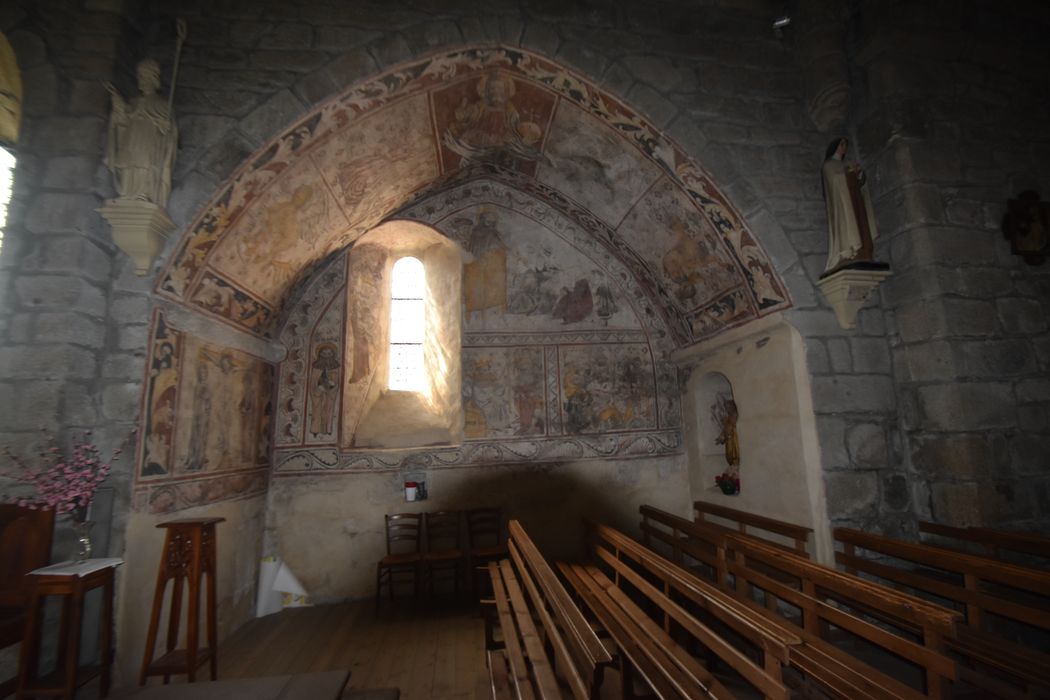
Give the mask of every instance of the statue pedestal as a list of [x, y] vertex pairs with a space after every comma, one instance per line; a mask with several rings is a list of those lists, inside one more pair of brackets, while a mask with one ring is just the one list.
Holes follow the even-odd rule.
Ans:
[[857, 314], [872, 292], [891, 272], [888, 265], [883, 263], [868, 263], [862, 268], [843, 268], [821, 279], [816, 283], [835, 312], [838, 321], [843, 330], [855, 327]]
[[117, 198], [106, 202], [98, 211], [111, 225], [114, 243], [134, 261], [136, 274], [142, 276], [148, 274], [153, 262], [162, 250], [168, 233], [176, 228], [164, 209], [153, 203], [144, 200]]

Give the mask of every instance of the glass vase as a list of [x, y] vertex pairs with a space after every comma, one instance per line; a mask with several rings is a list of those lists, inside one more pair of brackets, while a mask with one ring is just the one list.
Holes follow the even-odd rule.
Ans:
[[93, 521], [87, 520], [81, 521], [74, 521], [72, 525], [77, 537], [77, 548], [75, 561], [79, 563], [83, 562], [91, 557], [93, 549], [91, 538], [91, 530], [95, 524]]

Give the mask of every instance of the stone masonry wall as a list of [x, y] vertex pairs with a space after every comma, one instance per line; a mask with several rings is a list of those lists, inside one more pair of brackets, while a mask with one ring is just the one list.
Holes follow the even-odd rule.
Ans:
[[1050, 526], [1050, 376], [1050, 266], [1031, 267], [1012, 254], [1000, 230], [1007, 200], [1030, 188], [1050, 197], [1050, 134], [1045, 127], [1050, 108], [1050, 87], [1045, 60], [1050, 11], [1042, 2], [994, 3], [891, 3], [855, 2], [851, 19], [857, 141], [872, 179], [882, 239], [876, 248], [892, 263], [894, 274], [882, 289], [900, 417], [894, 436], [901, 452], [892, 489], [883, 494], [883, 509], [910, 500], [918, 516], [957, 525], [998, 525], [1047, 530]]
[[[996, 229], [1005, 200], [1027, 186], [1048, 194], [1046, 140], [1037, 118], [1047, 112], [1035, 37], [1028, 37], [1026, 11], [1044, 14], [1035, 3], [1018, 4], [1014, 19], [966, 18], [973, 7], [937, 6], [927, 13], [896, 4], [854, 2], [849, 23], [854, 150], [871, 175], [881, 229], [880, 257], [891, 260], [897, 273], [861, 314], [857, 329], [843, 332], [813, 286], [824, 265], [827, 233], [818, 171], [827, 139], [807, 118], [792, 29], [777, 38], [770, 23], [783, 6], [771, 0], [694, 3], [559, 2], [548, 1], [354, 3], [245, 0], [137, 3], [134, 16], [117, 0], [55, 0], [4, 4], [0, 24], [18, 53], [27, 93], [25, 131], [16, 178], [16, 200], [0, 260], [0, 392], [0, 441], [25, 449], [39, 428], [97, 428], [108, 445], [131, 430], [138, 407], [148, 329], [150, 279], [135, 277], [94, 210], [112, 192], [101, 159], [109, 103], [98, 81], [113, 78], [124, 95], [133, 93], [132, 65], [146, 55], [161, 61], [165, 83], [171, 76], [174, 13], [186, 18], [189, 29], [174, 100], [181, 139], [169, 212], [181, 228], [225, 179], [275, 132], [345, 86], [412, 57], [480, 42], [519, 45], [555, 58], [624, 99], [686, 148], [708, 171], [748, 221], [789, 286], [795, 308], [786, 316], [806, 340], [832, 521], [895, 531], [910, 526], [913, 509], [948, 521], [976, 511], [986, 522], [1034, 522], [1036, 510], [1046, 513], [1046, 483], [1037, 479], [1047, 439], [1047, 273], [1013, 259]], [[115, 477], [116, 493], [127, 499], [129, 463]]]
[[[94, 210], [113, 194], [108, 173], [102, 164], [109, 100], [101, 81], [114, 81], [125, 94], [130, 90], [128, 37], [134, 35], [132, 20], [118, 2], [58, 0], [53, 2], [6, 2], [0, 16], [0, 26], [13, 45], [22, 74], [25, 94], [22, 134], [16, 152], [15, 188], [0, 261], [0, 442], [25, 456], [43, 442], [43, 430], [62, 439], [89, 429], [105, 455], [128, 438], [136, 425], [142, 377], [145, 333], [138, 337], [139, 324], [148, 323], [148, 282], [134, 276], [129, 262], [111, 243], [107, 225]], [[114, 515], [118, 522], [126, 516], [133, 449], [128, 449], [106, 484], [115, 496]], [[72, 536], [61, 519], [54, 554], [57, 560], [71, 552]], [[112, 553], [121, 552], [123, 525], [113, 527]], [[7, 482], [3, 490], [19, 488]]]

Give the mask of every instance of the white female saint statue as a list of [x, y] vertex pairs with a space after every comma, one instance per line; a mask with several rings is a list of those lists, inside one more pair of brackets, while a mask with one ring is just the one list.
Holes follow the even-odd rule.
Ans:
[[844, 161], [849, 140], [841, 138], [829, 144], [822, 169], [823, 183], [829, 230], [829, 250], [824, 275], [851, 264], [873, 261], [873, 240], [878, 236], [865, 174], [858, 165]]

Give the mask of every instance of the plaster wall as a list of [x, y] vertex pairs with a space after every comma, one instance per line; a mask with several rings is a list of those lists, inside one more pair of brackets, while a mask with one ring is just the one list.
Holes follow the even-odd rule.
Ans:
[[495, 506], [502, 507], [505, 518], [519, 518], [547, 557], [572, 557], [582, 555], [582, 518], [591, 517], [637, 535], [638, 507], [645, 503], [686, 516], [689, 511], [687, 474], [682, 456], [655, 459], [578, 461], [535, 465], [502, 465], [425, 471], [428, 501], [405, 503], [402, 472], [346, 474], [273, 479], [269, 496], [268, 546], [289, 565], [314, 601], [320, 603], [369, 597], [374, 594], [375, 563], [385, 554], [384, 513], [415, 512]]
[[[821, 561], [830, 562], [832, 549], [823, 489], [823, 475], [816, 446], [816, 419], [812, 409], [803, 343], [796, 330], [781, 320], [774, 319], [701, 345], [679, 355], [678, 361], [688, 363], [690, 373], [683, 402], [691, 499], [714, 503], [814, 528], [814, 552]], [[741, 493], [727, 496], [715, 484], [714, 477], [727, 470], [724, 447], [713, 442], [719, 431], [713, 424], [710, 408], [714, 398], [705, 380], [713, 373], [726, 377], [739, 411], [737, 429], [740, 445]]]
[[[257, 496], [245, 499], [225, 501], [180, 512], [178, 518], [224, 517], [226, 521], [216, 525], [218, 565], [217, 584], [217, 618], [218, 636], [221, 641], [254, 616], [259, 561], [262, 555], [262, 544], [266, 498]], [[117, 611], [117, 647], [115, 671], [118, 680], [129, 686], [136, 685], [149, 625], [158, 567], [162, 555], [165, 530], [155, 526], [171, 518], [170, 514], [160, 515], [136, 512], [129, 517], [124, 554], [125, 564], [119, 569]], [[169, 583], [155, 655], [163, 653], [171, 585]], [[206, 645], [204, 620], [205, 596], [202, 588], [201, 623], [202, 647]], [[184, 592], [182, 638], [185, 633], [186, 597]]]

